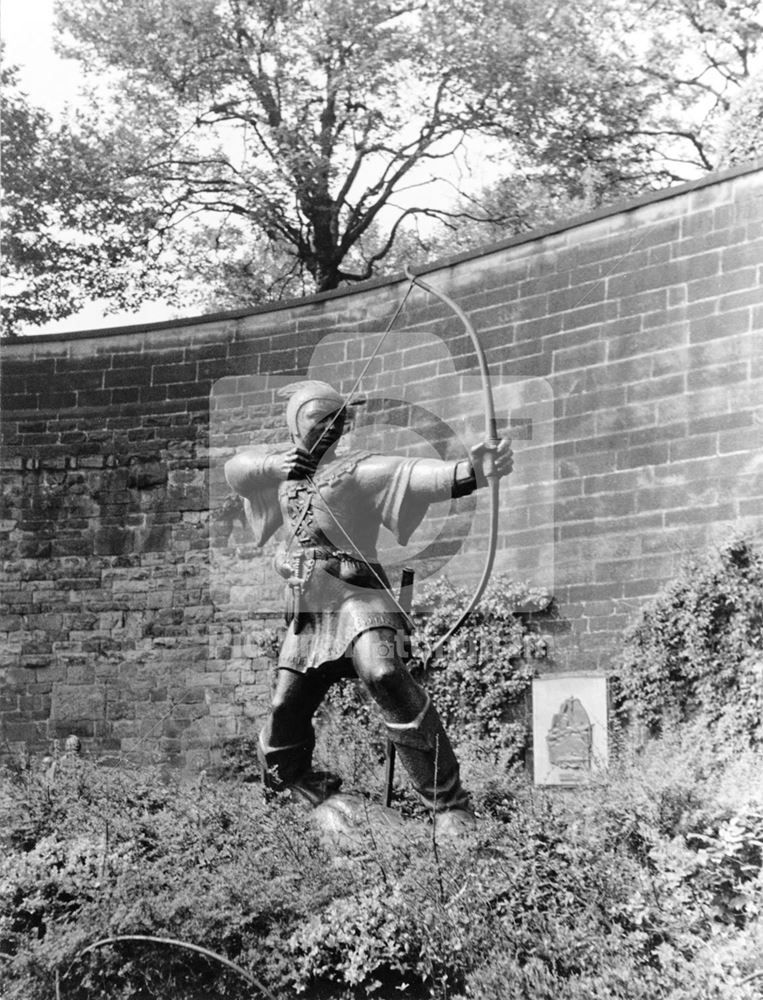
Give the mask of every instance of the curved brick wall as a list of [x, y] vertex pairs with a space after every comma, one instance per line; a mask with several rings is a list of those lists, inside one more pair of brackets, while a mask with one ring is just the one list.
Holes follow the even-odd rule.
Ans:
[[[3, 352], [3, 607], [0, 618], [4, 680], [0, 704], [4, 746], [47, 749], [51, 739], [77, 732], [94, 750], [187, 764], [204, 764], [224, 737], [249, 732], [266, 705], [269, 661], [255, 643], [261, 626], [277, 620], [279, 598], [266, 555], [253, 549], [221, 480], [221, 463], [238, 447], [282, 439], [276, 388], [309, 372], [349, 388], [404, 293], [405, 282], [378, 282], [340, 293], [261, 310], [159, 325], [6, 342]], [[553, 648], [553, 666], [606, 669], [624, 625], [688, 555], [739, 528], [760, 534], [763, 523], [763, 170], [750, 167], [431, 267], [427, 279], [447, 291], [472, 317], [496, 378], [500, 418], [516, 439], [517, 473], [505, 492], [499, 566], [554, 589], [563, 618]], [[415, 291], [388, 343], [363, 382], [369, 427], [386, 399], [385, 437], [411, 449], [455, 456], [462, 445], [446, 432], [450, 413], [466, 441], [480, 436], [471, 347], [455, 319], [431, 297]], [[434, 533], [421, 564], [435, 566], [461, 546], [449, 572], [470, 581], [485, 541], [481, 501], [450, 512], [451, 535]]]

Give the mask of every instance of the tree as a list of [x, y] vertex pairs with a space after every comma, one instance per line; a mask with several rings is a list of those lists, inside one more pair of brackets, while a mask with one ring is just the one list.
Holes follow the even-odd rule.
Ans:
[[[160, 231], [176, 230], [190, 214], [236, 221], [241, 232], [260, 235], [292, 261], [292, 275], [307, 273], [318, 291], [370, 277], [412, 217], [448, 218], [446, 207], [411, 200], [413, 190], [426, 185], [425, 167], [447, 159], [467, 137], [479, 134], [501, 138], [545, 132], [553, 119], [560, 134], [574, 115], [573, 102], [591, 107], [590, 91], [597, 93], [597, 130], [613, 110], [634, 125], [641, 112], [625, 89], [605, 98], [607, 75], [591, 84], [589, 67], [606, 63], [596, 44], [594, 24], [580, 25], [552, 0], [475, 0], [466, 10], [448, 0], [160, 0], [68, 0], [58, 8], [59, 27], [69, 35], [63, 51], [118, 75], [116, 102], [141, 135], [140, 117], [159, 124], [141, 174], [165, 193]], [[472, 212], [460, 207], [454, 217], [467, 219]], [[585, 151], [576, 154], [576, 164], [587, 162]]]
[[[763, 50], [763, 3], [759, 0], [572, 0], [566, 11], [578, 24], [573, 60], [567, 64], [567, 97], [557, 105], [564, 112], [537, 116], [533, 107], [529, 124], [512, 144], [513, 162], [492, 186], [461, 203], [473, 216], [429, 241], [434, 248], [453, 243], [458, 250], [521, 232], [652, 189], [690, 180], [708, 171], [763, 156], [763, 86], [760, 73]], [[625, 103], [617, 99], [624, 91], [631, 95]], [[598, 45], [589, 43], [595, 33]]]
[[70, 123], [55, 127], [46, 112], [30, 105], [18, 85], [16, 68], [7, 66], [1, 71], [4, 99], [0, 110], [3, 172], [3, 196], [2, 215], [3, 299], [0, 311], [4, 333], [13, 335], [23, 323], [39, 323], [71, 314], [89, 298], [108, 296], [127, 306], [158, 284], [152, 275], [148, 242], [158, 207], [148, 191], [125, 174], [117, 179], [111, 164], [118, 156], [126, 172], [141, 154], [115, 123], [105, 139], [94, 119], [80, 114]]
[[730, 166], [763, 157], [763, 71], [746, 82], [732, 102], [719, 135], [719, 156], [721, 165]]
[[652, 146], [655, 162], [660, 161], [666, 177], [672, 182], [681, 181], [718, 167], [722, 159], [719, 139], [730, 111], [740, 92], [760, 64], [763, 44], [763, 2], [759, 0], [638, 0], [601, 0], [609, 9], [608, 21], [623, 41], [624, 54], [634, 67], [633, 82], [648, 98], [651, 109], [650, 119], [641, 124], [641, 134]]
[[[27, 281], [28, 320], [36, 316], [31, 302], [58, 284], [54, 308], [71, 310], [78, 299], [108, 290], [118, 305], [157, 294], [214, 307], [238, 306], [365, 279], [413, 254], [434, 255], [513, 234], [562, 216], [694, 176], [719, 163], [719, 128], [734, 93], [753, 69], [761, 42], [760, 0], [474, 0], [467, 7], [452, 0], [67, 0], [58, 2], [62, 53], [80, 58], [93, 74], [99, 93], [86, 99], [87, 112], [57, 131], [42, 124], [34, 187], [46, 218], [37, 222], [29, 204], [30, 234], [41, 224], [55, 253], [15, 254]], [[488, 146], [498, 182], [482, 194], [456, 179], [450, 201], [427, 189], [432, 175], [449, 171], [454, 154], [476, 140]], [[90, 255], [79, 283], [74, 263], [84, 241]], [[77, 212], [62, 206], [76, 192]], [[67, 278], [43, 273], [49, 262]], [[62, 252], [60, 230], [73, 234]]]

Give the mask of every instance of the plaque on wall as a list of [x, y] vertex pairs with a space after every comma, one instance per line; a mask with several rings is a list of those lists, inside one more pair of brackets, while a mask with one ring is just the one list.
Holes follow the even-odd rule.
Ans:
[[608, 760], [607, 679], [603, 674], [578, 673], [574, 674], [555, 674], [533, 679], [533, 741], [534, 781], [536, 785], [554, 785], [569, 786], [585, 784], [595, 772], [606, 768]]

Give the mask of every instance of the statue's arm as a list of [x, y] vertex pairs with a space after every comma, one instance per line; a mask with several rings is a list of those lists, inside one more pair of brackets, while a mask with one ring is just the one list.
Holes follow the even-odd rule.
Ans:
[[244, 498], [244, 510], [256, 544], [262, 546], [280, 525], [281, 517], [278, 501], [278, 480], [274, 474], [275, 464], [270, 460], [278, 454], [262, 446], [256, 446], [240, 452], [226, 462], [224, 468], [225, 477], [229, 485], [235, 493]]
[[510, 439], [504, 437], [494, 449], [488, 449], [483, 443], [471, 449], [471, 458], [454, 461], [446, 461], [434, 459], [421, 459], [416, 462], [411, 471], [408, 487], [411, 493], [421, 500], [432, 502], [469, 495], [486, 484], [483, 459], [488, 450], [492, 451], [494, 465], [499, 477], [504, 477], [513, 470], [513, 456]]
[[315, 462], [311, 456], [299, 448], [293, 447], [285, 450], [263, 453], [261, 449], [243, 450], [226, 462], [224, 469], [225, 477], [229, 485], [238, 495], [249, 498], [266, 488], [271, 488], [279, 482], [289, 479], [301, 478], [314, 472]]
[[271, 455], [263, 453], [261, 449], [239, 452], [225, 463], [224, 470], [225, 478], [232, 490], [240, 496], [248, 498], [260, 492], [265, 488], [274, 486], [275, 480], [269, 469]]
[[483, 457], [488, 449], [492, 454], [492, 460], [499, 476], [507, 475], [512, 470], [512, 454], [509, 440], [505, 439], [495, 447], [480, 445], [473, 449], [471, 459], [452, 461], [373, 455], [367, 457], [357, 466], [356, 473], [359, 486], [381, 518], [381, 522], [394, 533], [399, 543], [405, 545], [426, 514], [429, 505], [434, 502], [467, 495], [486, 484], [483, 468]]

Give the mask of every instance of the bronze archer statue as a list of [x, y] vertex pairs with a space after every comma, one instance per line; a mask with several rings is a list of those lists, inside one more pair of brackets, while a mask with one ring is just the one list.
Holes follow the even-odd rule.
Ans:
[[496, 447], [482, 445], [472, 450], [472, 460], [449, 461], [383, 455], [360, 451], [337, 455], [337, 444], [345, 428], [347, 402], [326, 382], [304, 381], [280, 391], [289, 397], [285, 415], [293, 446], [261, 456], [243, 450], [225, 464], [227, 483], [244, 499], [248, 519], [260, 546], [284, 523], [291, 536], [275, 555], [276, 570], [287, 580], [288, 628], [278, 661], [278, 675], [269, 718], [258, 739], [264, 784], [275, 791], [291, 787], [315, 806], [340, 786], [337, 778], [311, 769], [315, 738], [311, 720], [331, 684], [341, 677], [357, 676], [378, 706], [390, 737], [418, 795], [434, 809], [438, 830], [449, 834], [474, 825], [469, 798], [461, 783], [457, 759], [429, 695], [412, 677], [406, 665], [406, 645], [399, 640], [411, 634], [411, 621], [394, 596], [375, 549], [382, 524], [404, 545], [424, 517], [431, 503], [469, 494], [485, 483], [479, 458], [489, 448], [497, 475], [505, 476], [513, 469], [510, 441], [503, 438]]

